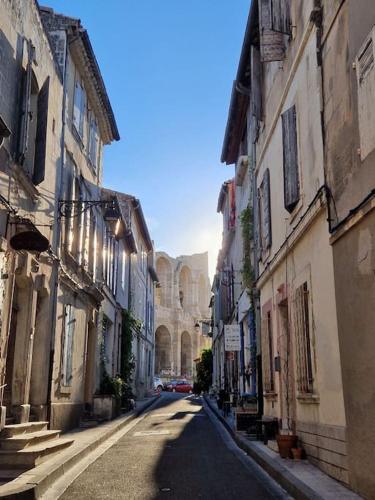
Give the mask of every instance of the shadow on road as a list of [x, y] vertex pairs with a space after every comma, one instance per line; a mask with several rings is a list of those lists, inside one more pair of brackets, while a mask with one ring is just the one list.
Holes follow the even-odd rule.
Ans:
[[[165, 499], [189, 500], [199, 498], [212, 500], [247, 499], [266, 499], [273, 498], [256, 476], [252, 475], [238, 458], [224, 443], [202, 407], [202, 398], [194, 396], [190, 396], [184, 399], [188, 405], [187, 411], [178, 411], [175, 415], [168, 417], [169, 421], [182, 421], [186, 417], [186, 422], [177, 438], [171, 439], [166, 442], [154, 469], [154, 481], [160, 491], [152, 498], [156, 500]], [[163, 396], [165, 403], [170, 404], [173, 398]], [[201, 407], [200, 411], [197, 406]]]

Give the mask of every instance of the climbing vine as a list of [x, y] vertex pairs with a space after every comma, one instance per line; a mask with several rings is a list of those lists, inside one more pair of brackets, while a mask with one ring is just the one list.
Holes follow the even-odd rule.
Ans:
[[249, 294], [251, 295], [254, 279], [254, 274], [251, 259], [251, 242], [253, 238], [253, 213], [250, 205], [241, 212], [240, 219], [242, 229], [243, 249], [243, 267], [242, 271], [243, 283]]
[[132, 342], [134, 333], [140, 332], [141, 328], [141, 322], [134, 317], [131, 311], [124, 309], [122, 311], [122, 321], [121, 344], [121, 371], [120, 373], [121, 377], [125, 382], [130, 383], [132, 380], [132, 373], [135, 367], [135, 363], [134, 356], [132, 352]]

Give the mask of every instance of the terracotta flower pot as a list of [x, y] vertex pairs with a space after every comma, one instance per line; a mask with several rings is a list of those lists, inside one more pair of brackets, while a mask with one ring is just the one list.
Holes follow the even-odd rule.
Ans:
[[302, 448], [298, 447], [297, 448], [293, 448], [291, 449], [293, 457], [293, 459], [298, 459], [299, 461], [302, 457]]
[[281, 458], [292, 458], [292, 454], [291, 449], [295, 447], [296, 445], [297, 440], [297, 436], [295, 435], [284, 435], [278, 434], [276, 437], [277, 442]]

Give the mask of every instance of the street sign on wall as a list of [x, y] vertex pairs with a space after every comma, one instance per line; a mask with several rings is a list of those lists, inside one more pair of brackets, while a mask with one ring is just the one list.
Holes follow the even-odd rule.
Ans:
[[241, 349], [240, 326], [241, 325], [236, 324], [234, 325], [225, 325], [224, 328], [225, 347], [225, 351], [240, 351]]

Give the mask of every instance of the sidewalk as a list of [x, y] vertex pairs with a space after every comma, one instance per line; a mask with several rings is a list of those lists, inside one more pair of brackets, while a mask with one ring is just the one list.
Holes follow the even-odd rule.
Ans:
[[58, 479], [65, 473], [114, 434], [142, 413], [158, 399], [159, 395], [155, 395], [146, 399], [137, 401], [137, 406], [134, 410], [123, 415], [115, 419], [94, 427], [86, 429], [77, 429], [63, 435], [64, 437], [74, 439], [74, 443], [68, 448], [52, 457], [40, 465], [23, 473], [17, 478], [4, 485], [0, 486], [0, 498], [11, 499], [33, 500], [38, 498]]
[[235, 431], [235, 421], [232, 413], [228, 417], [224, 418], [221, 411], [218, 408], [215, 400], [205, 397], [205, 401], [209, 407], [228, 430], [239, 447], [240, 447], [252, 458], [274, 479], [291, 495], [296, 499], [333, 500], [351, 500], [362, 498], [332, 478], [325, 474], [306, 460], [300, 460], [282, 459], [279, 455], [261, 442], [250, 439], [245, 432], [239, 432]]

